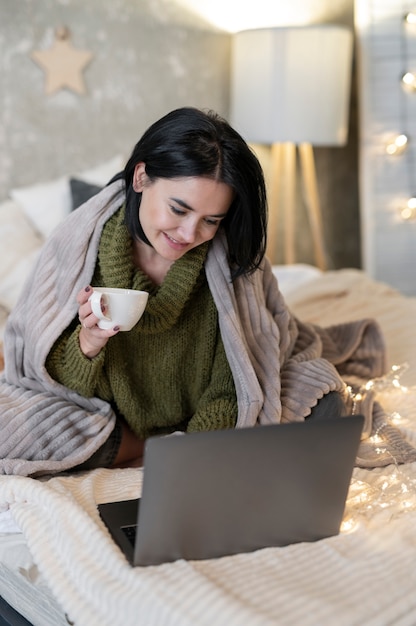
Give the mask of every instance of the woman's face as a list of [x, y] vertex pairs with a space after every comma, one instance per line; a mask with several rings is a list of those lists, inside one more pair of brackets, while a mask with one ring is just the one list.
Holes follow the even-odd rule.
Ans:
[[133, 187], [136, 192], [142, 193], [140, 208], [140, 222], [143, 230], [148, 240], [156, 252], [166, 260], [174, 261], [181, 257], [187, 252], [203, 243], [213, 239], [233, 200], [233, 190], [227, 184], [203, 177], [191, 177], [167, 179], [161, 177], [152, 182], [146, 176], [144, 163], [136, 165], [133, 182]]

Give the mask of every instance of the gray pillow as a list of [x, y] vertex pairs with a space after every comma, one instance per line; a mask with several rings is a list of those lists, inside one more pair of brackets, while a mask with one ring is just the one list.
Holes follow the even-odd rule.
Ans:
[[70, 182], [71, 197], [72, 203], [72, 210], [74, 210], [80, 206], [85, 202], [102, 190], [101, 186], [86, 182], [75, 178], [71, 178], [69, 182]]

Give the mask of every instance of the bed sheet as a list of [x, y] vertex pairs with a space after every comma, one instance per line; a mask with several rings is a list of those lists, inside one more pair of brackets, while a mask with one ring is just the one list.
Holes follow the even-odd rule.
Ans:
[[[142, 469], [102, 470], [76, 475], [67, 475], [41, 480], [10, 476], [0, 478], [0, 505], [8, 506], [24, 535], [10, 535], [25, 545], [27, 561], [24, 567], [39, 597], [52, 599], [53, 608], [62, 619], [89, 626], [119, 623], [155, 625], [259, 626], [276, 624], [337, 625], [414, 625], [416, 621], [416, 531], [416, 464], [397, 465], [393, 463], [387, 467], [371, 470], [355, 469], [341, 535], [310, 544], [300, 544], [206, 561], [170, 563], [155, 567], [131, 568], [110, 538], [98, 515], [96, 503], [139, 496], [141, 488]], [[386, 336], [389, 365], [409, 364], [379, 383], [379, 398], [411, 442], [416, 446], [416, 338], [413, 327], [416, 311], [416, 299], [407, 298], [385, 285], [375, 283], [358, 270], [343, 270], [315, 276], [297, 289], [287, 291], [288, 304], [300, 318], [325, 325], [366, 317], [376, 317]], [[13, 570], [12, 562], [1, 562], [6, 570], [0, 577], [0, 595], [8, 578], [7, 569]], [[29, 614], [34, 624], [48, 624]]]

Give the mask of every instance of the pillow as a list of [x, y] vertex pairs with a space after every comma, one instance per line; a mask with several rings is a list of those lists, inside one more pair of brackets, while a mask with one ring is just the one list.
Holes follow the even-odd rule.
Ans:
[[[10, 191], [11, 198], [20, 204], [25, 214], [39, 234], [46, 239], [55, 228], [72, 210], [71, 192], [69, 179], [69, 175], [51, 181], [14, 189]], [[118, 156], [94, 168], [72, 175], [77, 178], [96, 185], [104, 185], [117, 173], [123, 168], [124, 162], [122, 156]]]
[[72, 206], [72, 210], [74, 210], [80, 206], [85, 202], [98, 193], [102, 188], [101, 186], [95, 185], [75, 178], [71, 178], [69, 182], [70, 182], [71, 197]]
[[20, 206], [12, 199], [0, 204], [0, 246], [1, 252], [0, 275], [0, 306], [4, 307], [9, 311], [13, 308], [19, 296], [24, 283], [34, 264], [43, 242], [26, 218]]
[[25, 214], [39, 234], [46, 238], [58, 224], [71, 210], [71, 205], [69, 184], [67, 176], [48, 182], [33, 185], [11, 190], [10, 195], [13, 200], [19, 203]]
[[273, 265], [272, 270], [278, 281], [280, 291], [281, 291], [284, 297], [298, 290], [307, 283], [321, 276], [323, 272], [316, 267], [308, 264], [298, 263], [299, 264], [279, 265]]

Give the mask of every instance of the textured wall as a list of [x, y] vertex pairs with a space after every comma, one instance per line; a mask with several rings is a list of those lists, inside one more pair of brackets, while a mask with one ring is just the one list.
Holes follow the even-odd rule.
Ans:
[[[94, 0], [0, 0], [0, 201], [10, 188], [51, 179], [58, 175], [93, 166], [118, 153], [127, 154], [147, 126], [161, 115], [178, 106], [191, 105], [214, 108], [221, 114], [227, 114], [228, 99], [230, 35], [200, 22], [185, 9], [168, 0], [113, 0], [106, 2]], [[74, 47], [91, 51], [95, 57], [83, 73], [88, 94], [80, 96], [68, 89], [49, 96], [44, 94], [44, 73], [30, 57], [31, 51], [48, 48], [53, 44], [55, 28], [65, 24], [70, 29]]]

